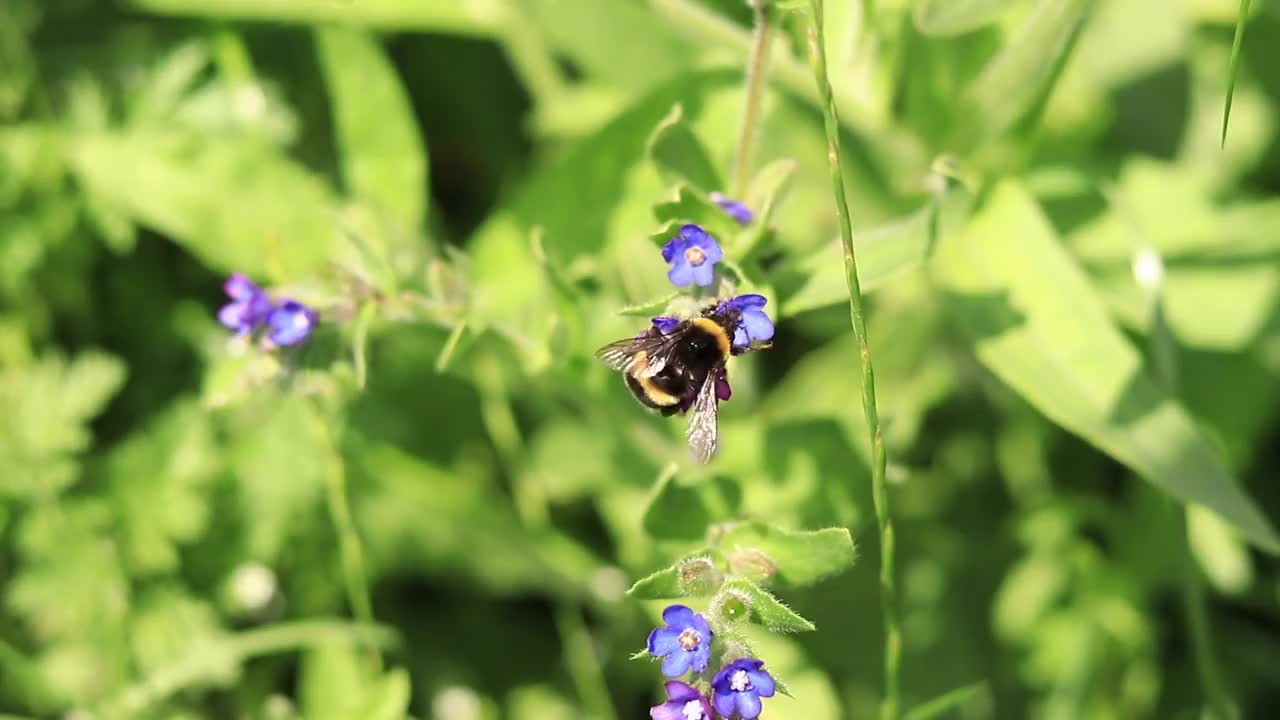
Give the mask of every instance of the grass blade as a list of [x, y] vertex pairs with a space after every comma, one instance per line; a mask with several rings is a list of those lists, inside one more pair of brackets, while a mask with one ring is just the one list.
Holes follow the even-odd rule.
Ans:
[[1238, 73], [1245, 28], [1252, 0], [1241, 0], [1232, 47], [1228, 74], [1221, 135], [1220, 146], [1225, 148], [1225, 139], [1227, 133], [1235, 85]]

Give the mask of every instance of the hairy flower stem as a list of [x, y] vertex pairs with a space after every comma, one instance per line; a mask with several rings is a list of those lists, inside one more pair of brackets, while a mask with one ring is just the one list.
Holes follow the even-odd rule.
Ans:
[[745, 104], [741, 129], [734, 161], [734, 167], [729, 196], [739, 200], [743, 198], [749, 184], [752, 170], [752, 156], [758, 128], [762, 98], [766, 84], [772, 28], [768, 0], [752, 0], [754, 31], [747, 65], [745, 83]]
[[894, 572], [894, 534], [886, 487], [886, 453], [876, 405], [874, 371], [870, 354], [855, 256], [850, 216], [841, 173], [839, 143], [840, 124], [826, 67], [823, 33], [823, 0], [810, 0], [811, 19], [808, 35], [809, 55], [824, 112], [829, 166], [840, 227], [846, 278], [850, 301], [851, 324], [859, 346], [860, 362], [863, 375], [862, 406], [870, 436], [873, 496], [881, 542], [880, 590], [885, 636], [884, 662], [885, 690], [881, 708], [881, 720], [893, 720], [898, 716], [899, 696], [899, 670], [901, 661], [902, 643], [897, 611]]
[[[354, 524], [347, 496], [345, 467], [332, 431], [318, 410], [312, 417], [313, 429], [318, 447], [322, 448], [326, 486], [328, 511], [339, 540], [339, 553], [348, 601], [357, 620], [366, 625], [374, 624], [370, 594], [363, 559], [362, 545]], [[380, 652], [374, 647], [372, 655], [375, 666], [381, 666]]]

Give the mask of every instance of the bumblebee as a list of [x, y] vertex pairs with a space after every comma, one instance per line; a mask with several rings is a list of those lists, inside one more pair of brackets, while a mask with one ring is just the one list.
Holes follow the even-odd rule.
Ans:
[[718, 401], [722, 399], [717, 391], [724, 378], [725, 364], [730, 355], [756, 348], [734, 348], [732, 340], [741, 320], [741, 311], [727, 303], [716, 303], [703, 308], [700, 317], [684, 320], [667, 319], [665, 323], [656, 322], [641, 335], [608, 344], [597, 351], [596, 356], [612, 369], [622, 372], [627, 386], [640, 403], [667, 416], [693, 411], [686, 433], [691, 454], [698, 462], [708, 462], [717, 449]]

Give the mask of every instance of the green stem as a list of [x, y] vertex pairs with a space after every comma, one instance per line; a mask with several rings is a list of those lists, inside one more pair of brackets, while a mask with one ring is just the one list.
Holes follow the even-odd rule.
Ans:
[[607, 684], [602, 671], [602, 665], [597, 655], [592, 637], [581, 616], [580, 611], [566, 602], [559, 602], [555, 614], [557, 627], [565, 654], [567, 669], [587, 712], [585, 716], [605, 720], [616, 720], [617, 715], [612, 705]]
[[837, 110], [827, 73], [823, 35], [823, 0], [810, 0], [811, 20], [808, 35], [809, 56], [824, 111], [829, 167], [840, 227], [846, 278], [850, 300], [851, 323], [858, 346], [863, 379], [862, 398], [863, 411], [870, 436], [872, 489], [881, 543], [880, 591], [885, 635], [884, 663], [885, 689], [881, 710], [882, 720], [893, 720], [898, 716], [899, 696], [899, 670], [901, 661], [902, 643], [896, 607], [896, 593], [894, 575], [894, 535], [885, 478], [886, 454], [876, 403], [874, 371], [870, 354], [855, 256], [851, 221], [841, 172], [839, 143], [840, 127]]
[[[1196, 669], [1213, 720], [1231, 720], [1234, 716], [1230, 702], [1215, 659], [1212, 645], [1210, 625], [1206, 605], [1203, 583], [1190, 550], [1189, 535], [1185, 544], [1183, 582], [1182, 590], [1187, 627], [1191, 637]], [[1185, 526], [1189, 519], [1188, 508], [1184, 508], [1181, 516], [1186, 532], [1190, 528]]]
[[[367, 625], [372, 625], [374, 621], [360, 538], [355, 527], [347, 496], [345, 466], [332, 433], [322, 416], [318, 411], [311, 417], [318, 447], [322, 448], [326, 485], [326, 495], [329, 514], [338, 537], [344, 584], [350, 606], [357, 620]], [[375, 665], [381, 665], [380, 653], [374, 650]]]
[[754, 29], [750, 49], [745, 80], [745, 104], [741, 129], [734, 161], [734, 170], [729, 191], [732, 198], [740, 200], [744, 197], [751, 177], [753, 149], [758, 132], [760, 109], [767, 78], [772, 31], [767, 0], [753, 0]]

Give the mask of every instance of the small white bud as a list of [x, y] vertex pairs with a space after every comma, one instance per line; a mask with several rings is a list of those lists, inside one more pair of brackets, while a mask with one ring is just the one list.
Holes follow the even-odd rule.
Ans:
[[1159, 254], [1153, 249], [1149, 247], [1143, 247], [1135, 253], [1132, 259], [1132, 270], [1135, 281], [1140, 287], [1149, 292], [1157, 292], [1162, 287], [1165, 271], [1163, 262]]
[[274, 597], [277, 591], [277, 581], [275, 573], [267, 566], [256, 562], [243, 564], [237, 567], [233, 573], [230, 582], [230, 589], [232, 600], [238, 608], [247, 613], [256, 613], [264, 610]]
[[482, 709], [481, 701], [474, 691], [464, 686], [449, 686], [437, 693], [432, 701], [432, 712], [436, 720], [477, 720], [481, 717]]

